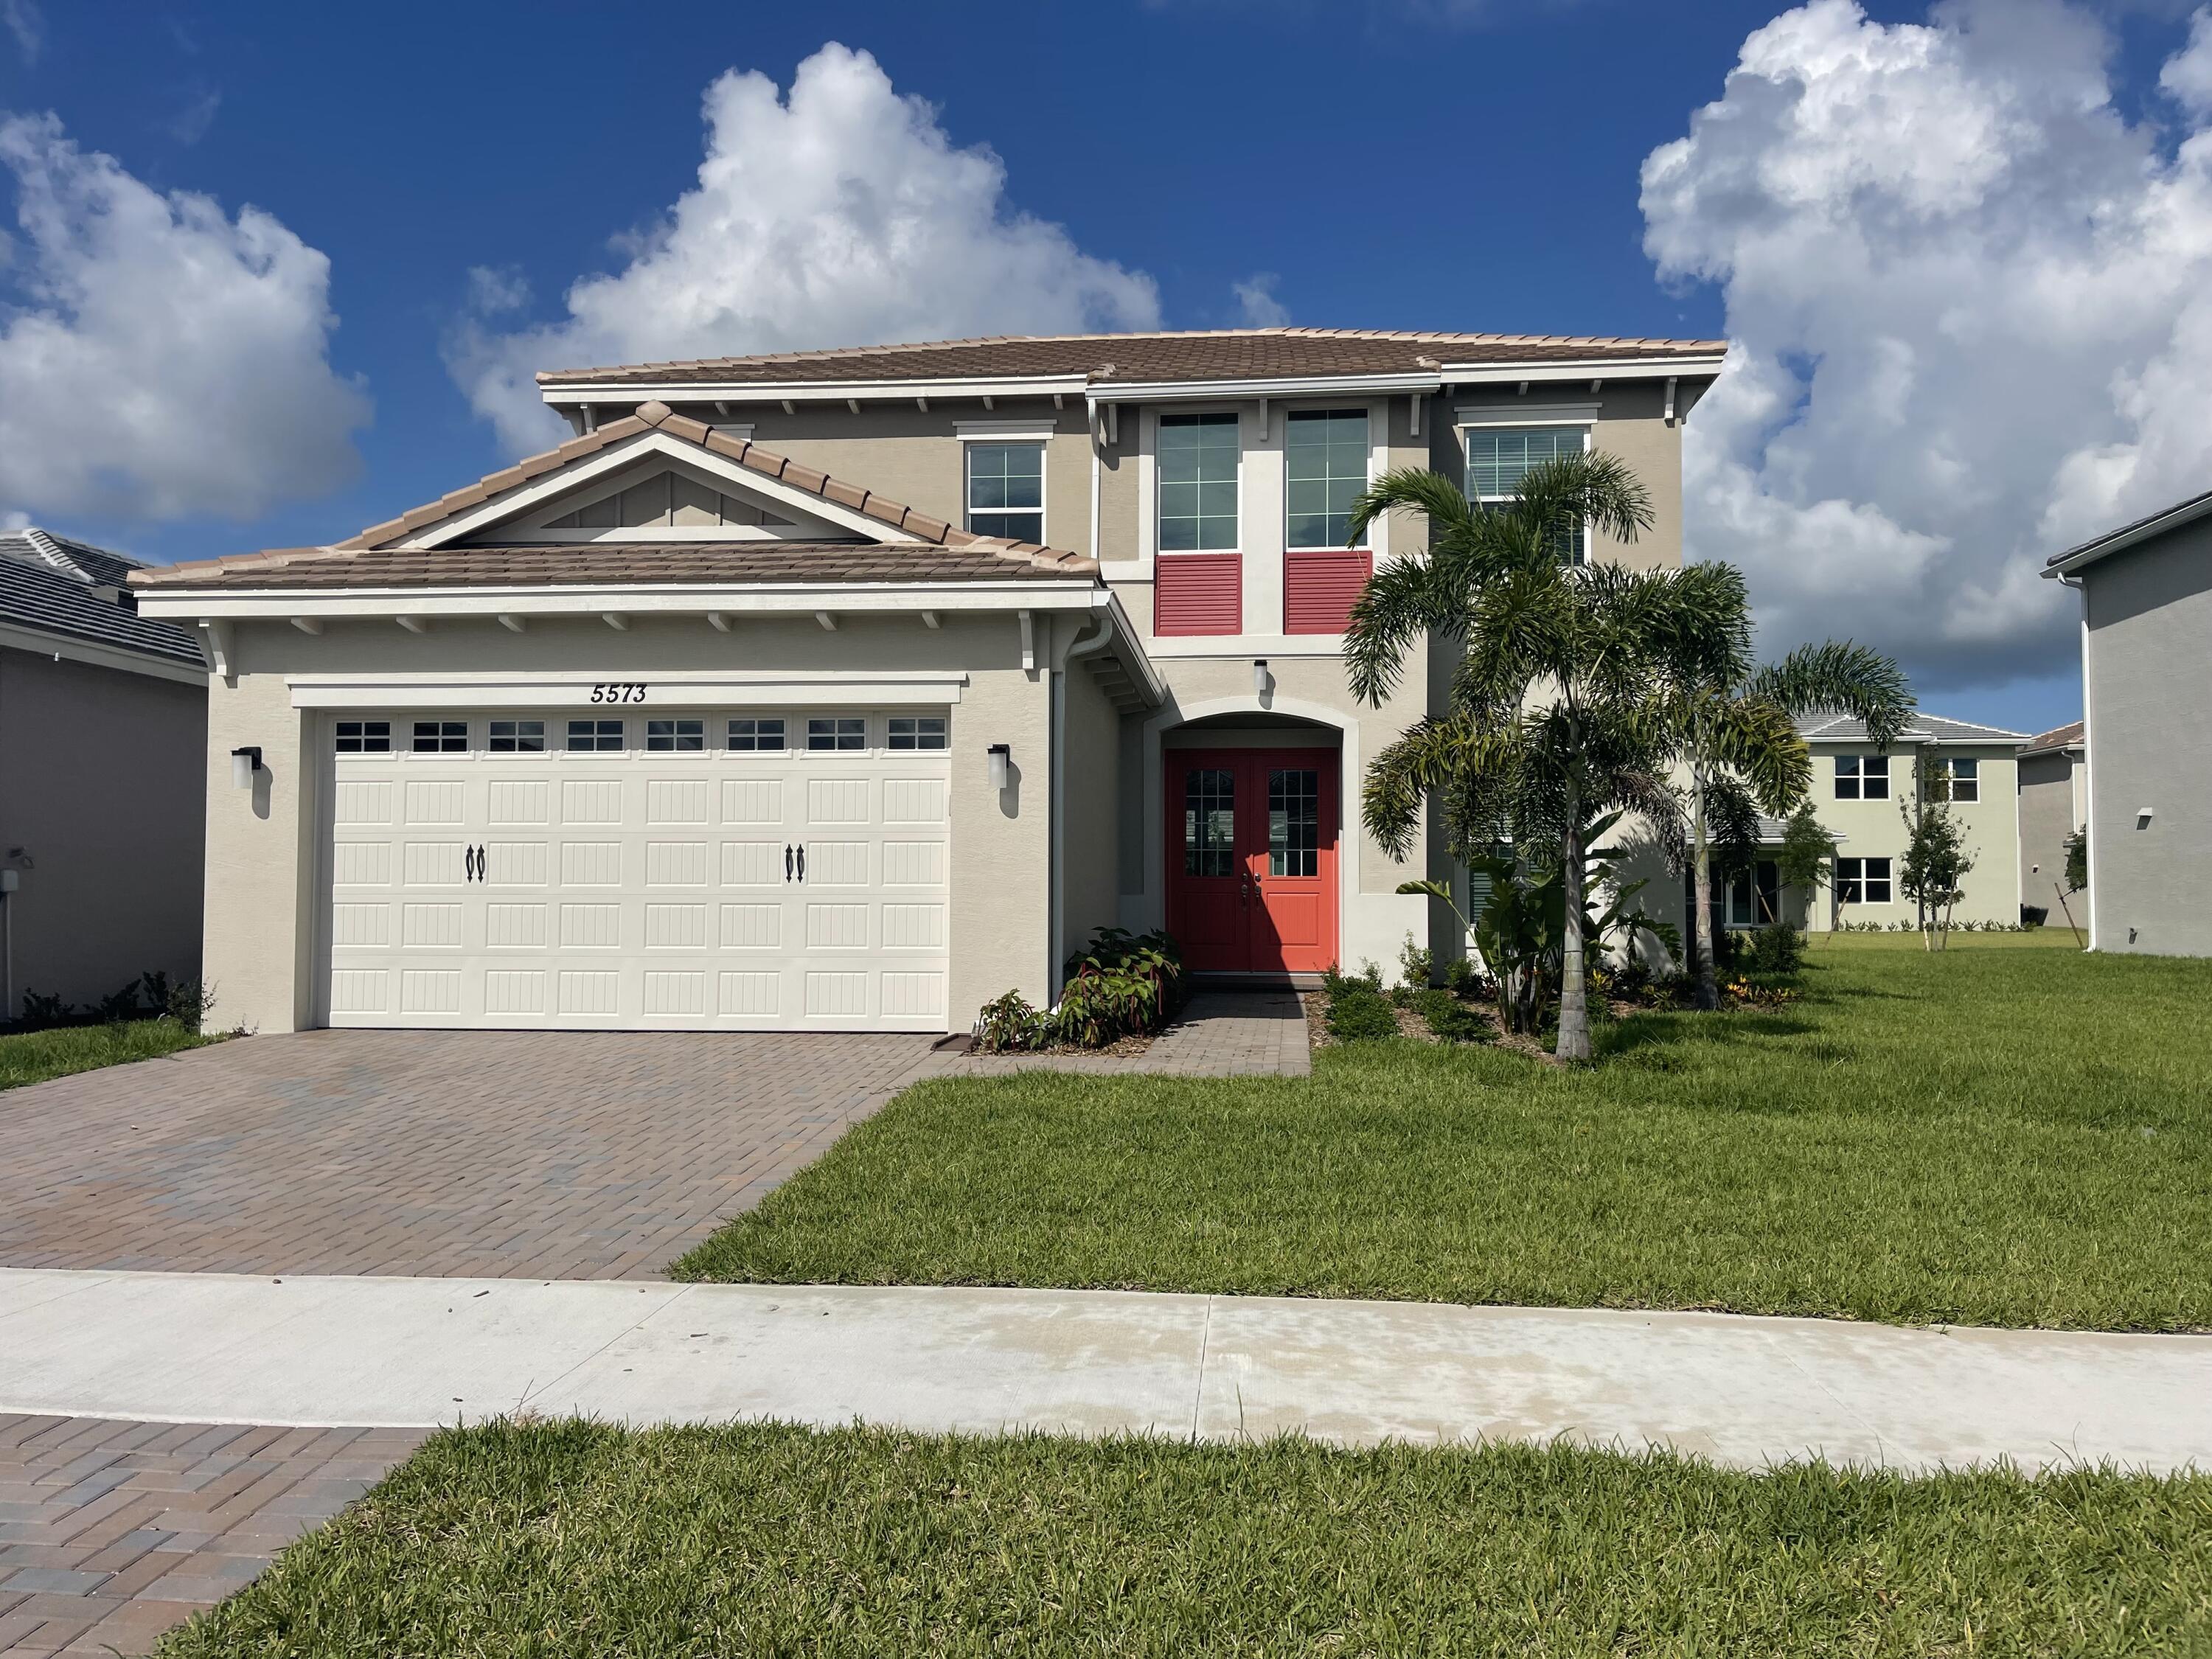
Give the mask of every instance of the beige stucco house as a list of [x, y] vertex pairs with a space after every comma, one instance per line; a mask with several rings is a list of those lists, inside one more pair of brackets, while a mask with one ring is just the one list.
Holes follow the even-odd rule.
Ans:
[[0, 535], [0, 1021], [20, 1018], [30, 992], [85, 1009], [155, 969], [179, 982], [198, 975], [204, 814], [202, 757], [206, 747], [207, 675], [191, 629], [141, 615], [125, 584], [137, 561], [37, 527]]
[[966, 1030], [981, 1003], [1009, 989], [1051, 999], [1067, 953], [1101, 926], [1170, 927], [1197, 972], [1279, 977], [1396, 953], [1430, 931], [1429, 900], [1395, 892], [1409, 877], [1445, 874], [1435, 848], [1393, 861], [1357, 829], [1364, 763], [1437, 698], [1432, 664], [1380, 710], [1349, 695], [1340, 647], [1347, 609], [1372, 568], [1419, 548], [1419, 524], [1395, 519], [1347, 550], [1346, 508], [1385, 468], [1436, 465], [1481, 496], [1507, 496], [1531, 463], [1591, 447], [1624, 456], [1652, 490], [1658, 526], [1632, 549], [1593, 537], [1577, 557], [1680, 562], [1681, 421], [1720, 368], [1722, 343], [1282, 329], [982, 340], [562, 372], [539, 377], [568, 441], [346, 540], [135, 574], [144, 610], [197, 630], [210, 662], [206, 951], [225, 1018], [270, 1031], [312, 1025]]
[[2078, 720], [2033, 736], [2018, 752], [2021, 902], [2046, 909], [2051, 924], [2071, 923], [2085, 929], [2091, 925], [2091, 908], [2087, 891], [2070, 892], [2065, 886], [2068, 842], [2087, 822], [2088, 779], [2083, 723]]
[[2212, 955], [2212, 492], [2207, 492], [2052, 556], [2044, 572], [2081, 592], [2087, 824], [2092, 949], [2193, 956]]
[[[1820, 715], [1798, 723], [1814, 761], [1810, 804], [1816, 818], [1835, 840], [1832, 885], [1817, 896], [1779, 893], [1773, 861], [1759, 861], [1755, 893], [1750, 874], [1738, 876], [1725, 895], [1727, 926], [1751, 926], [1765, 915], [1782, 915], [1814, 931], [1832, 930], [1840, 924], [1892, 926], [1917, 920], [1917, 906], [1904, 892], [1898, 876], [1911, 838], [1899, 806], [1915, 788], [1923, 755], [1934, 762], [1937, 788], [1960, 824], [1973, 865], [1961, 885], [1965, 896], [1953, 912], [1953, 922], [2017, 924], [2021, 902], [2015, 754], [2024, 733], [1917, 712], [1900, 737], [1884, 751], [1870, 742], [1863, 723], [1850, 716]], [[1780, 824], [1766, 825], [1769, 839], [1779, 839]]]

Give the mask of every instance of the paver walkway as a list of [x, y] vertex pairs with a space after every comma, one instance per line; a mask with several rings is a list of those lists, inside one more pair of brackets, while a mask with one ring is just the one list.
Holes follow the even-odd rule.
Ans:
[[0, 1655], [143, 1655], [161, 1632], [250, 1582], [288, 1542], [343, 1508], [421, 1441], [422, 1430], [299, 1429], [0, 1414]]
[[1146, 1055], [1123, 1059], [999, 1060], [936, 1052], [927, 1036], [885, 1035], [326, 1030], [240, 1040], [153, 1060], [77, 1074], [0, 1095], [0, 1266], [289, 1273], [372, 1273], [545, 1278], [647, 1278], [820, 1155], [848, 1127], [927, 1075], [999, 1075], [1013, 1064], [1210, 1076], [1307, 1069], [1306, 1035], [1291, 996], [1201, 996]]

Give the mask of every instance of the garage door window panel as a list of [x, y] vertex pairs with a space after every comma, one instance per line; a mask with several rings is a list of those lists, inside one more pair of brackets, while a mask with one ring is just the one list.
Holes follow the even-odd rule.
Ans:
[[569, 720], [567, 730], [567, 749], [573, 752], [619, 752], [624, 749], [624, 722], [621, 720]]

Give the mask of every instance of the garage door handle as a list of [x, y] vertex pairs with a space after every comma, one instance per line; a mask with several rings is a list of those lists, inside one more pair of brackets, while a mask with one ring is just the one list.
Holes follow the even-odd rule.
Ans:
[[465, 881], [474, 882], [477, 878], [477, 851], [473, 846], [465, 847]]
[[785, 848], [786, 883], [792, 881], [793, 871], [793, 849], [791, 844], [787, 843]]
[[797, 859], [797, 870], [799, 880], [803, 884], [805, 879], [805, 850], [802, 844], [798, 848]]

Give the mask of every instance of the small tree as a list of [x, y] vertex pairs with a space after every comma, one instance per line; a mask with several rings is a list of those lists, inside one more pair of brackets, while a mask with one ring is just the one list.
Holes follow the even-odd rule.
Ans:
[[2086, 827], [2076, 830], [2064, 842], [2063, 878], [2067, 893], [2079, 892], [2087, 887], [2088, 880], [2087, 831]]
[[1899, 801], [1900, 814], [1907, 831], [1908, 845], [1899, 872], [1899, 886], [1916, 902], [1926, 949], [1946, 949], [1953, 910], [1961, 896], [1963, 878], [1974, 866], [1974, 860], [1966, 846], [1963, 830], [1952, 814], [1947, 782], [1932, 757], [1923, 754], [1917, 758], [1911, 794]]
[[1801, 886], [1808, 891], [1808, 915], [1823, 886], [1832, 886], [1834, 837], [1815, 818], [1809, 801], [1802, 802], [1786, 823], [1775, 860], [1778, 883], [1784, 889]]

